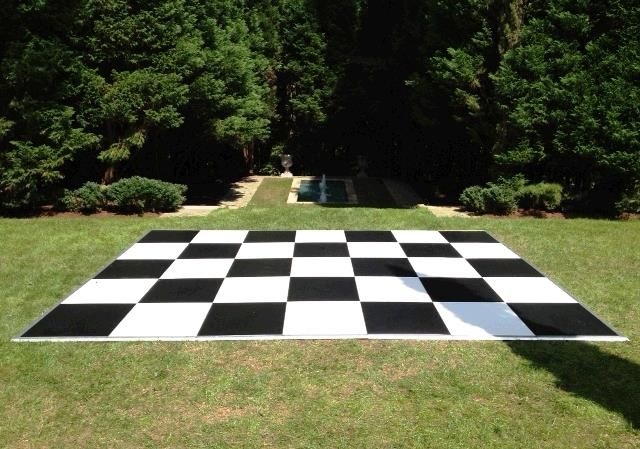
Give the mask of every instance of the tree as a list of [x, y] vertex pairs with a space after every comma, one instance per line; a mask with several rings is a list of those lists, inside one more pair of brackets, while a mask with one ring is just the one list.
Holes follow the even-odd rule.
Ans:
[[640, 93], [637, 81], [640, 70], [637, 29], [640, 22], [640, 7], [629, 1], [610, 1], [605, 5], [561, 0], [535, 2], [530, 9], [530, 18], [523, 30], [520, 45], [506, 53], [504, 63], [494, 77], [500, 102], [507, 115], [507, 143], [504, 150], [496, 155], [497, 161], [503, 166], [515, 171], [523, 171], [535, 177], [559, 181], [573, 194], [590, 196], [601, 203], [600, 207], [610, 207], [624, 190], [631, 188], [640, 175], [640, 113], [636, 106]]

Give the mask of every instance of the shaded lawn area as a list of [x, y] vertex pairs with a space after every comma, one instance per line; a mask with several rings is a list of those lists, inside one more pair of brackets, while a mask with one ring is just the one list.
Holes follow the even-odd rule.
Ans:
[[248, 205], [250, 207], [271, 207], [286, 206], [288, 195], [292, 185], [293, 178], [264, 178]]
[[[306, 447], [357, 448], [398, 447], [442, 448], [473, 447], [506, 448], [631, 448], [640, 446], [640, 308], [639, 253], [640, 221], [435, 218], [425, 210], [308, 207], [223, 209], [202, 218], [83, 217], [0, 220], [3, 243], [0, 250], [0, 415], [0, 447], [174, 447]], [[11, 343], [10, 338], [136, 240], [144, 231], [155, 228], [338, 229], [486, 229], [523, 256], [632, 340], [626, 343], [604, 344], [529, 342], [310, 341], [91, 343]]]

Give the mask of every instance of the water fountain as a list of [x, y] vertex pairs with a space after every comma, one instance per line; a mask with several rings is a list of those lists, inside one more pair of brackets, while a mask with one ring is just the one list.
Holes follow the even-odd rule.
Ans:
[[327, 186], [326, 177], [323, 173], [322, 178], [320, 184], [319, 183], [320, 193], [319, 202], [322, 203], [326, 203], [327, 201]]

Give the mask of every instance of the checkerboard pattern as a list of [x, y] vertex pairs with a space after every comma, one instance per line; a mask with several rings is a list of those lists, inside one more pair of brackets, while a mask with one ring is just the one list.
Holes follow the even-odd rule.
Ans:
[[268, 231], [225, 230], [181, 231], [159, 230], [150, 232], [44, 316], [16, 339], [46, 340], [342, 338], [532, 339], [621, 340], [618, 334], [524, 260], [484, 231], [344, 231], [340, 230]]

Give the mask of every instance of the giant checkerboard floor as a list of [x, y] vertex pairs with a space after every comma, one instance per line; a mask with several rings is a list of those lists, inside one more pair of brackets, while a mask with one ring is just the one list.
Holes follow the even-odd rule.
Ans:
[[150, 232], [15, 339], [20, 340], [88, 340], [338, 338], [483, 339], [554, 339], [621, 340], [625, 339], [524, 260], [484, 231], [359, 231], [325, 230], [277, 231], [215, 230], [191, 231], [156, 230]]

